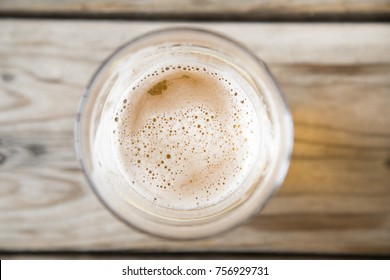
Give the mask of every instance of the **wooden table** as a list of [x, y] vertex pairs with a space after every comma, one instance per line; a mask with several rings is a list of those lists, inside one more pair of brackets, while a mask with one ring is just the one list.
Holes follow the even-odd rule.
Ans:
[[[205, 6], [177, 6], [169, 0], [165, 6], [154, 0], [145, 5], [135, 1], [133, 6], [117, 0], [110, 6], [107, 1], [84, 1], [84, 5], [76, 5], [74, 1], [58, 1], [58, 7], [42, 0], [28, 6], [24, 1], [0, 1], [0, 120], [0, 256], [7, 258], [47, 254], [57, 257], [68, 253], [71, 258], [83, 256], [75, 253], [96, 253], [102, 256], [147, 257], [159, 256], [151, 253], [188, 252], [187, 258], [236, 253], [233, 257], [277, 256], [282, 257], [349, 256], [390, 256], [390, 25], [379, 21], [390, 18], [390, 1], [331, 1], [333, 5], [317, 1], [312, 5], [302, 1], [278, 1], [279, 7], [247, 0], [235, 10], [238, 4], [221, 5], [222, 1], [205, 1]], [[78, 100], [86, 84], [100, 63], [120, 45], [142, 33], [164, 27], [185, 25], [201, 27], [223, 33], [245, 44], [257, 55], [266, 61], [283, 89], [292, 112], [295, 127], [293, 159], [287, 177], [280, 190], [259, 216], [242, 226], [222, 236], [201, 241], [179, 242], [161, 240], [144, 235], [124, 225], [108, 212], [91, 191], [76, 159], [73, 147], [73, 130]], [[342, 18], [365, 22], [314, 22]], [[216, 19], [251, 20], [251, 22], [198, 21]], [[277, 20], [298, 20], [300, 15], [306, 22], [281, 22]], [[159, 17], [176, 21], [157, 21]], [[180, 21], [185, 16], [195, 21]]]

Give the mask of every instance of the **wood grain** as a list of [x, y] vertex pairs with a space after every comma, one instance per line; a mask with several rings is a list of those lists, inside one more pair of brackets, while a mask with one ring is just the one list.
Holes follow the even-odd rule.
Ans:
[[80, 0], [1, 0], [0, 5], [0, 15], [26, 16], [39, 15], [78, 17], [104, 17], [137, 18], [156, 18], [181, 19], [185, 20], [204, 19], [269, 20], [286, 20], [329, 19], [348, 20], [365, 19], [369, 20], [382, 19], [390, 19], [390, 2], [386, 0], [333, 0], [329, 1], [319, 0], [314, 1], [298, 0], [276, 0], [272, 1], [262, 0], [244, 0], [236, 1], [214, 0], [153, 0], [149, 1], [139, 0]]
[[178, 242], [159, 240], [134, 231], [117, 220], [101, 205], [88, 186], [76, 159], [73, 148], [73, 126], [78, 101], [84, 87], [99, 63], [119, 45], [141, 33], [174, 24], [135, 22], [36, 21], [4, 20], [0, 22], [0, 250], [17, 251], [35, 250], [54, 251], [58, 250], [81, 251], [120, 250], [158, 252], [192, 251], [217, 252], [270, 252], [368, 254], [390, 254], [390, 26], [386, 24], [249, 24], [207, 23], [195, 25], [225, 33], [245, 44], [268, 63], [285, 93], [293, 114], [295, 129], [295, 143], [291, 167], [282, 188], [259, 216], [227, 234], [212, 239], [190, 242]]

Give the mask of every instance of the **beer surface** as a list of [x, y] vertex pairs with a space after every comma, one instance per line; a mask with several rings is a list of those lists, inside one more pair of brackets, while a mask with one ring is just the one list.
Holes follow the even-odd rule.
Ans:
[[250, 100], [241, 87], [232, 77], [226, 77], [223, 72], [194, 65], [169, 65], [150, 72], [139, 78], [127, 89], [121, 95], [112, 118], [112, 138], [113, 151], [118, 167], [128, 183], [138, 194], [162, 207], [183, 210], [190, 210], [204, 208], [219, 203], [239, 188], [249, 172], [261, 149], [261, 121]]

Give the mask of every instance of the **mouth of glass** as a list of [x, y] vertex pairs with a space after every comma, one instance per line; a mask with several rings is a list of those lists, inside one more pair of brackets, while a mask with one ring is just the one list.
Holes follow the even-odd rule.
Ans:
[[[90, 81], [80, 100], [75, 127], [75, 146], [77, 157], [81, 164], [84, 173], [92, 189], [106, 208], [125, 223], [143, 232], [157, 236], [172, 239], [195, 239], [207, 237], [224, 232], [242, 223], [261, 210], [274, 192], [279, 188], [287, 172], [291, 155], [293, 140], [293, 130], [292, 119], [281, 92], [266, 65], [240, 44], [218, 34], [203, 30], [188, 28], [173, 28], [151, 32], [139, 37], [127, 43], [114, 52], [98, 69]], [[269, 106], [269, 113], [275, 128], [277, 152], [267, 172], [262, 176], [253, 175], [248, 182], [252, 187], [244, 194], [245, 199], [239, 199], [223, 209], [208, 215], [199, 215], [199, 210], [192, 211], [183, 211], [179, 214], [171, 210], [162, 215], [158, 208], [146, 209], [139, 204], [129, 201], [123, 201], [116, 203], [100, 184], [93, 175], [94, 163], [90, 156], [93, 152], [90, 143], [94, 134], [90, 127], [93, 120], [92, 116], [96, 106], [96, 101], [101, 93], [100, 89], [107, 80], [107, 74], [113, 71], [121, 62], [121, 58], [138, 51], [148, 46], [167, 42], [175, 42], [179, 44], [203, 46], [218, 52], [221, 48], [228, 55], [228, 59], [234, 55], [241, 56], [247, 63], [243, 68], [251, 68], [251, 80], [261, 89], [263, 94], [269, 94], [265, 98]], [[251, 172], [256, 174], [256, 169]], [[130, 206], [129, 210], [123, 210]]]

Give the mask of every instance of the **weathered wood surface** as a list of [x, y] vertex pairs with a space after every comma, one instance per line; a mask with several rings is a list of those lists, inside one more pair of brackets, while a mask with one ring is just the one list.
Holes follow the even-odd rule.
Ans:
[[145, 31], [172, 25], [168, 23], [123, 22], [45, 21], [2, 20], [0, 24], [0, 250], [92, 251], [105, 250], [160, 251], [207, 251], [390, 254], [390, 26], [386, 24], [236, 24], [207, 23], [195, 25], [219, 31], [240, 40], [267, 62], [284, 91], [292, 111], [295, 125], [295, 143], [291, 167], [283, 187], [257, 218], [222, 236], [207, 240], [192, 242], [175, 242], [158, 240], [132, 230], [117, 220], [101, 205], [88, 186], [76, 160], [73, 148], [73, 127], [77, 104], [84, 87], [99, 63], [119, 45]]
[[129, 18], [157, 18], [204, 19], [228, 19], [251, 20], [265, 20], [274, 19], [278, 20], [332, 19], [390, 19], [390, 0], [317, 0], [313, 1], [301, 0], [241, 0], [237, 1], [215, 0], [153, 0], [149, 1], [139, 0], [70, 0], [66, 1], [62, 0], [0, 0], [0, 15], [59, 15], [71, 17], [76, 16], [99, 16], [115, 16]]

